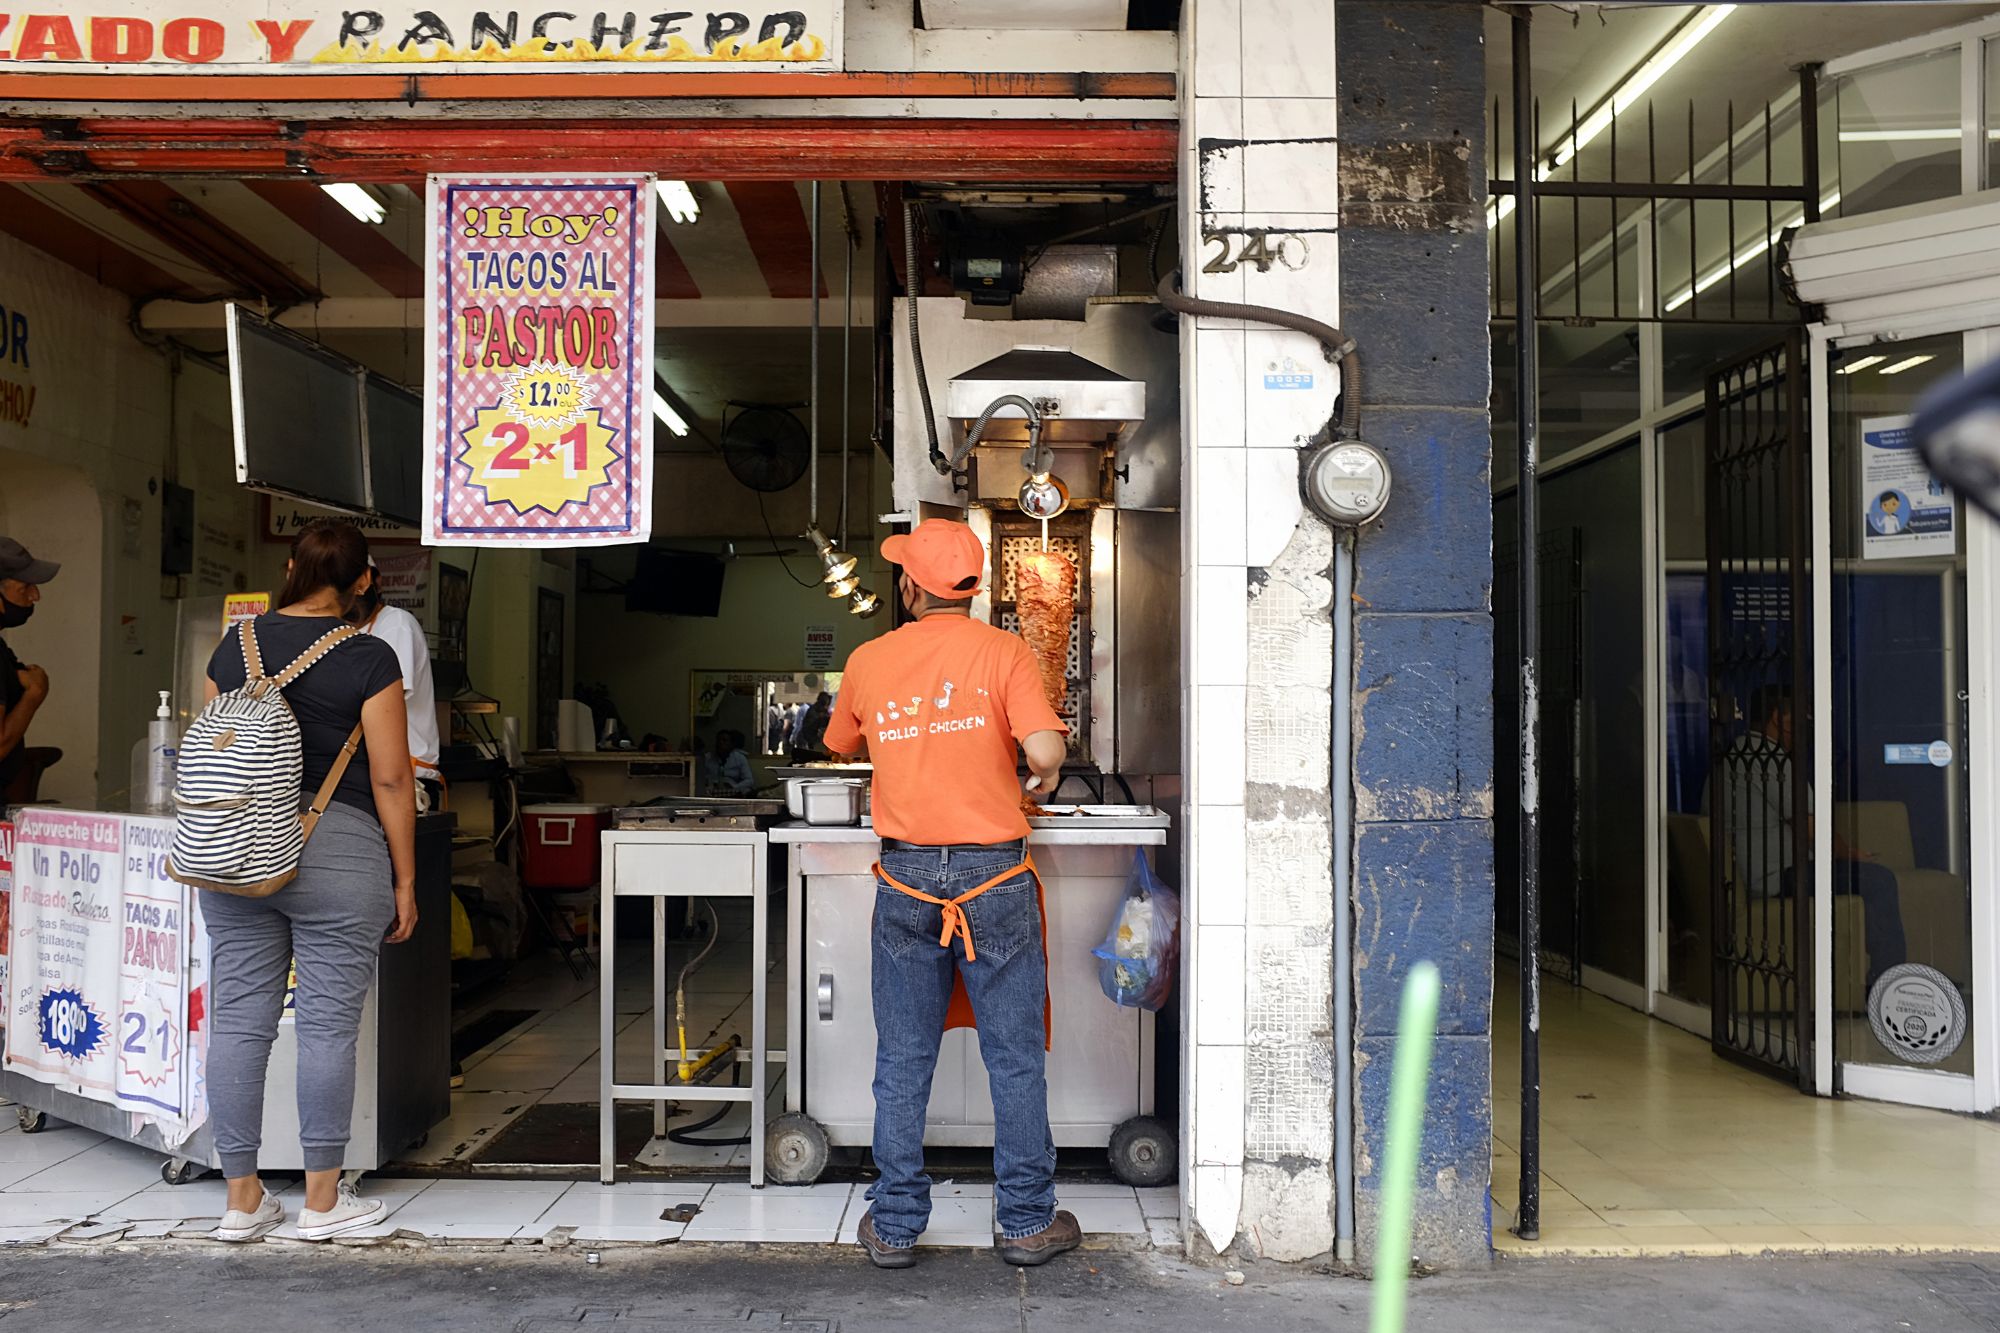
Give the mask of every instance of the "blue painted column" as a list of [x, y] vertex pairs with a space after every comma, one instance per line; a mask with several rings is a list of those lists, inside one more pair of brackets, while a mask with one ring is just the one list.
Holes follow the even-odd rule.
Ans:
[[1409, 966], [1427, 958], [1443, 973], [1443, 998], [1415, 1208], [1414, 1254], [1422, 1263], [1450, 1267], [1486, 1262], [1490, 1247], [1493, 758], [1488, 290], [1485, 196], [1483, 5], [1465, 0], [1340, 0], [1337, 10], [1341, 202], [1340, 299], [1343, 327], [1358, 340], [1364, 377], [1363, 435], [1391, 459], [1396, 485], [1389, 510], [1357, 548], [1355, 677], [1357, 1228], [1362, 1261], [1372, 1253], [1396, 1001]]

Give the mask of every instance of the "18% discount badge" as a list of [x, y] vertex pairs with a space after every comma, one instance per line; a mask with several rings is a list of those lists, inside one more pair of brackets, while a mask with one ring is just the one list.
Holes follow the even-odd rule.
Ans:
[[564, 505], [587, 503], [593, 488], [607, 483], [609, 469], [621, 457], [614, 445], [617, 432], [603, 424], [601, 410], [592, 403], [597, 390], [570, 370], [550, 362], [541, 362], [509, 374], [500, 405], [478, 409], [473, 427], [463, 432], [460, 459], [470, 468], [473, 482], [485, 489], [489, 503], [505, 504], [524, 514], [537, 508], [556, 514]]

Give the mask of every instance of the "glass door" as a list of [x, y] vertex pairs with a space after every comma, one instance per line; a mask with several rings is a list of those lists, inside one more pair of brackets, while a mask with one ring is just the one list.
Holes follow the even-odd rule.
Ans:
[[1830, 791], [1810, 794], [1810, 817], [1831, 822], [1831, 856], [1817, 869], [1818, 906], [1832, 921], [1818, 932], [1831, 985], [1831, 1037], [1836, 1089], [1863, 1096], [1970, 1110], [1974, 1058], [1972, 729], [1969, 708], [1967, 515], [1958, 499], [1930, 478], [1907, 435], [1910, 414], [1924, 390], [1963, 371], [1966, 334], [1954, 333], [1918, 338], [1850, 342], [1831, 348], [1827, 383], [1826, 475], [1830, 518], [1823, 536], [1831, 586], [1830, 617], [1820, 643], [1830, 654]]

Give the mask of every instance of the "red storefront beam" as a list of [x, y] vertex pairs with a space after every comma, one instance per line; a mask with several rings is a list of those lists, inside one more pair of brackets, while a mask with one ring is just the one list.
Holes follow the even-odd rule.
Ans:
[[880, 180], [939, 179], [960, 182], [1164, 182], [1174, 178], [1178, 127], [1168, 120], [737, 119], [506, 121], [385, 120], [312, 122], [252, 120], [179, 121], [123, 118], [54, 121], [0, 128], [0, 180], [94, 179], [136, 176], [280, 177], [418, 185], [431, 172], [505, 172], [652, 171], [698, 180]]
[[164, 73], [73, 74], [54, 72], [0, 75], [0, 101], [87, 103], [334, 103], [509, 100], [572, 100], [793, 98], [1017, 98], [1174, 100], [1177, 82], [1171, 73], [1007, 72], [632, 71], [609, 69], [578, 73], [487, 72], [467, 74], [417, 73], [316, 73], [260, 74]]

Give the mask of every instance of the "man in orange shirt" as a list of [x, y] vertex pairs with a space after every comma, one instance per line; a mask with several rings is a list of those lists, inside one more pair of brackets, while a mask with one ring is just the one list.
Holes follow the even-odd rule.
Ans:
[[914, 620], [853, 653], [824, 738], [829, 751], [873, 761], [873, 822], [882, 843], [873, 925], [872, 988], [877, 1034], [873, 1152], [879, 1175], [858, 1235], [877, 1267], [908, 1267], [931, 1214], [930, 1179], [922, 1170], [926, 1108], [954, 987], [962, 983], [975, 1018], [995, 1112], [995, 1205], [1003, 1258], [1016, 1265], [1037, 1265], [1080, 1244], [1081, 1230], [1073, 1214], [1055, 1209], [1055, 1150], [1049, 1126], [1045, 1072], [1047, 972], [1037, 880], [1028, 861], [1016, 757], [1017, 741], [1042, 792], [1053, 791], [1065, 753], [1064, 725], [1045, 699], [1033, 653], [1019, 637], [971, 619], [969, 606], [985, 568], [985, 548], [965, 524], [935, 518], [884, 542], [883, 555], [903, 567], [897, 588]]

